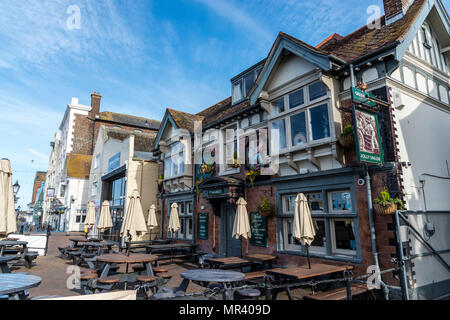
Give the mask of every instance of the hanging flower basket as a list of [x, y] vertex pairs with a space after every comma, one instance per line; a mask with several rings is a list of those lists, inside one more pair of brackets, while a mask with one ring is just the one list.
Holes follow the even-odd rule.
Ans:
[[376, 203], [374, 203], [373, 206], [374, 212], [379, 215], [391, 215], [395, 213], [397, 209], [397, 204], [393, 203], [391, 203], [388, 205], [383, 205]]
[[275, 208], [273, 205], [269, 203], [267, 197], [264, 197], [263, 201], [258, 207], [258, 212], [259, 212], [261, 216], [269, 217], [270, 216], [275, 212]]
[[346, 135], [342, 135], [338, 137], [338, 140], [340, 144], [344, 147], [348, 148], [354, 146], [355, 141], [354, 140], [354, 136], [353, 134], [350, 134]]

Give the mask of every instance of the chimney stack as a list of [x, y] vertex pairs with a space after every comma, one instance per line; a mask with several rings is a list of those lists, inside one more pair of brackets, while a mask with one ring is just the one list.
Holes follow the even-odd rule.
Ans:
[[100, 104], [101, 98], [102, 96], [97, 92], [93, 92], [95, 93], [91, 94], [91, 111], [89, 112], [89, 116], [93, 118], [100, 113]]
[[414, 1], [415, 0], [383, 0], [386, 20], [386, 25], [388, 25], [400, 19], [404, 16], [411, 5]]

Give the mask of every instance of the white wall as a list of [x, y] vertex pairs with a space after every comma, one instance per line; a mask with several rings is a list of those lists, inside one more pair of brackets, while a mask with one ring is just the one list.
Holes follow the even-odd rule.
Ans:
[[273, 70], [269, 80], [265, 87], [266, 87], [268, 92], [294, 79], [315, 69], [315, 66], [303, 59], [302, 59], [295, 55], [291, 55], [283, 58], [280, 62], [278, 66]]
[[[424, 173], [445, 177], [449, 177], [447, 162], [450, 167], [450, 108], [445, 111], [424, 102], [420, 97], [394, 87], [393, 90], [400, 92], [402, 101], [405, 106], [402, 110], [394, 109], [396, 122], [401, 161], [411, 162], [412, 166], [408, 168], [403, 168], [404, 185], [406, 194], [407, 208], [411, 210], [424, 210], [425, 206], [419, 176]], [[440, 179], [425, 176], [425, 197], [428, 210], [450, 210], [450, 180]]]
[[[66, 211], [66, 219], [68, 222], [68, 231], [84, 231], [84, 224], [80, 223], [76, 223], [76, 209], [86, 209], [87, 205], [87, 198], [89, 181], [86, 179], [68, 178], [68, 185], [66, 201], [68, 209]], [[71, 201], [72, 195], [74, 200], [73, 202]]]

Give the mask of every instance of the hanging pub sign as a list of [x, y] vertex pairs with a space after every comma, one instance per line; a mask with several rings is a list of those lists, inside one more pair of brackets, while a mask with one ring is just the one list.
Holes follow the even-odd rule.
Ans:
[[371, 98], [375, 98], [375, 96], [360, 89], [352, 86], [351, 91], [352, 97], [352, 101], [358, 104], [361, 104], [372, 107], [374, 107], [378, 104], [374, 101], [369, 99]]
[[355, 142], [357, 157], [357, 161], [363, 163], [383, 165], [384, 161], [381, 138], [377, 114], [373, 112], [363, 109], [357, 107], [353, 107], [353, 122], [355, 126]]
[[267, 217], [263, 216], [258, 212], [250, 212], [250, 226], [251, 230], [250, 245], [255, 246], [264, 247], [268, 248], [268, 242], [267, 221]]
[[204, 212], [200, 213], [198, 213], [198, 220], [197, 227], [198, 225], [197, 232], [197, 238], [203, 240], [207, 240], [208, 238], [208, 223], [209, 219], [208, 217], [208, 213]]

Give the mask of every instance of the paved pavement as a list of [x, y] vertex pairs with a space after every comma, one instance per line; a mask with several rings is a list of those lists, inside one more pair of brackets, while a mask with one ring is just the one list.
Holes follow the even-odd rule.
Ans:
[[[49, 237], [48, 251], [46, 256], [38, 256], [30, 270], [21, 265], [12, 266], [12, 272], [24, 272], [41, 277], [43, 282], [37, 287], [29, 290], [31, 297], [52, 295], [65, 296], [70, 296], [83, 294], [80, 290], [69, 290], [66, 284], [68, 277], [71, 275], [67, 273], [68, 267], [72, 266], [71, 260], [65, 260], [59, 257], [59, 252], [58, 247], [64, 247], [70, 245], [71, 242], [69, 238], [82, 235], [82, 233], [71, 233], [69, 237], [66, 233], [55, 232]], [[195, 269], [199, 267], [195, 264], [183, 261], [171, 264], [161, 263], [159, 266], [169, 268], [169, 273], [173, 275], [167, 286], [172, 287], [178, 286], [182, 280], [180, 273], [187, 269]], [[196, 292], [204, 290], [204, 288], [191, 283], [188, 288], [187, 293]], [[121, 265], [120, 271], [124, 271], [125, 265]]]

